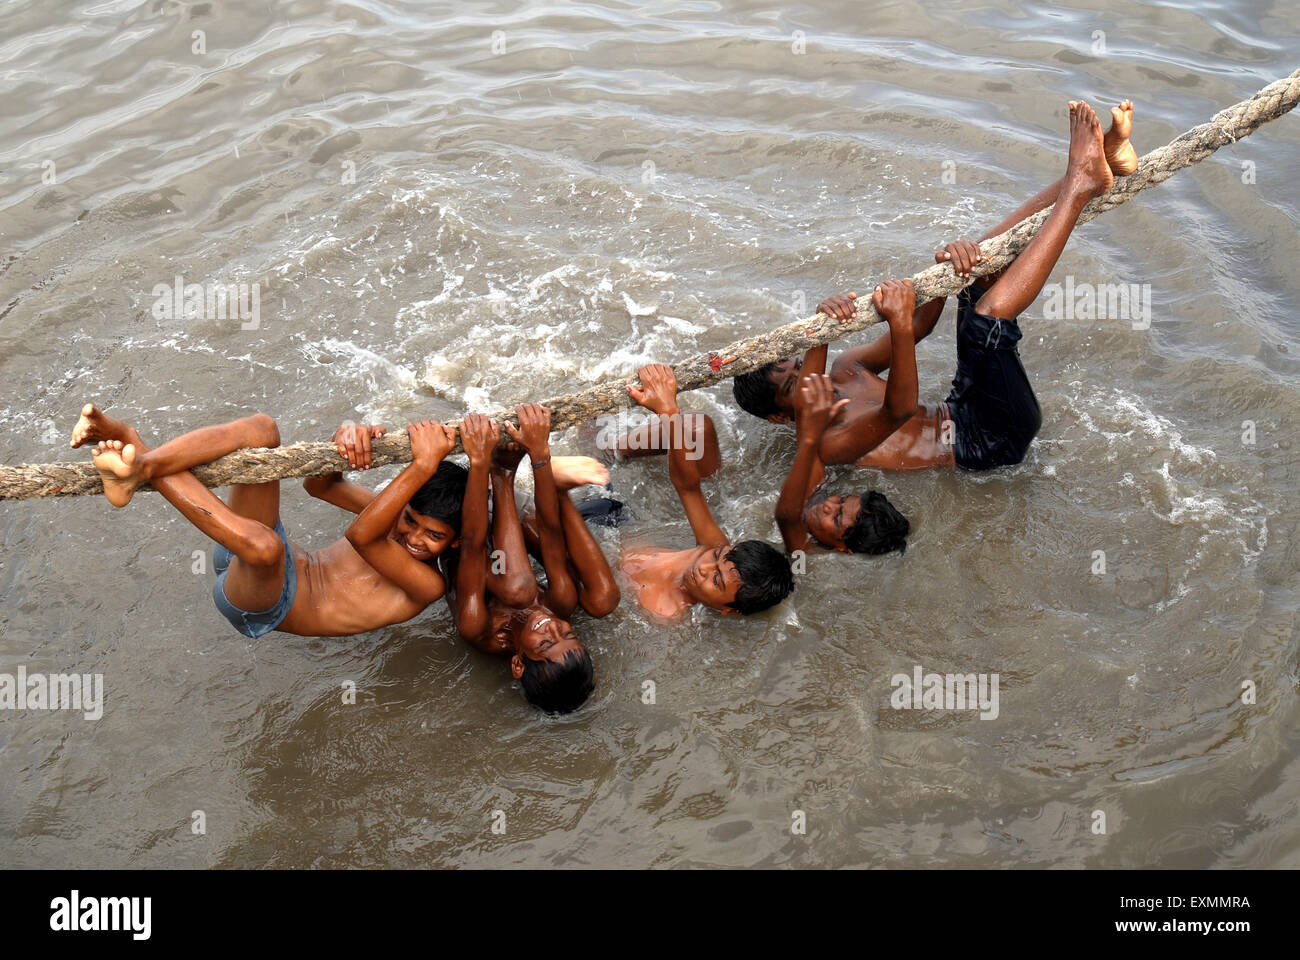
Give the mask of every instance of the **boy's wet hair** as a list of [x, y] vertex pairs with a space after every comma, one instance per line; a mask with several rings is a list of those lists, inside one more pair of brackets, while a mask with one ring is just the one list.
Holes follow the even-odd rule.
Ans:
[[875, 555], [885, 554], [897, 550], [901, 553], [905, 551], [907, 535], [910, 529], [910, 522], [879, 492], [871, 491], [861, 497], [861, 509], [853, 525], [844, 534], [844, 544], [851, 552]]
[[410, 508], [417, 513], [432, 517], [448, 525], [459, 535], [461, 527], [463, 503], [468, 476], [465, 468], [443, 459], [432, 477], [414, 494], [409, 502]]
[[580, 652], [569, 651], [561, 661], [535, 660], [523, 656], [523, 672], [520, 679], [525, 697], [533, 705], [548, 712], [567, 713], [575, 710], [583, 704], [594, 689], [594, 671], [589, 653], [584, 649]]
[[773, 362], [751, 372], [737, 376], [732, 379], [733, 394], [739, 406], [747, 412], [762, 419], [783, 413], [775, 404], [776, 386], [770, 377], [777, 363]]
[[768, 544], [757, 540], [746, 540], [734, 545], [722, 558], [732, 563], [740, 576], [742, 582], [735, 599], [727, 605], [743, 614], [759, 612], [783, 601], [793, 590], [793, 577], [789, 560], [785, 555]]

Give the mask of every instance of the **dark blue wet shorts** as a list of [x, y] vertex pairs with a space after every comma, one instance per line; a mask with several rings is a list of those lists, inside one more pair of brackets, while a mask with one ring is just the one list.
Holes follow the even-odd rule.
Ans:
[[247, 637], [255, 639], [276, 629], [285, 618], [293, 604], [296, 593], [297, 580], [294, 556], [282, 523], [277, 519], [275, 530], [284, 547], [284, 586], [280, 597], [276, 604], [264, 611], [256, 612], [243, 611], [230, 602], [225, 593], [224, 584], [232, 556], [231, 552], [219, 543], [213, 546], [213, 565], [217, 575], [213, 590], [213, 597], [216, 607], [236, 629]]
[[1019, 356], [1017, 345], [1023, 336], [1017, 322], [977, 313], [975, 306], [986, 289], [972, 284], [959, 295], [956, 337], [958, 362], [947, 404], [954, 427], [954, 456], [957, 467], [977, 472], [1021, 463], [1042, 422], [1041, 410]]

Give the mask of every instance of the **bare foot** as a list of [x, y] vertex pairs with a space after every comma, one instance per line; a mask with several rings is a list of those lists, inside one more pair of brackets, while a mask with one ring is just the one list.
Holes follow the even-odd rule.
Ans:
[[106, 440], [119, 440], [129, 443], [133, 437], [133, 431], [124, 422], [108, 416], [88, 402], [82, 409], [80, 417], [72, 433], [69, 447], [78, 448], [87, 442], [98, 442]]
[[1093, 109], [1085, 101], [1070, 101], [1070, 142], [1065, 185], [1068, 189], [1077, 191], [1088, 197], [1094, 197], [1110, 189], [1114, 181], [1114, 176], [1106, 160], [1100, 123]]
[[117, 507], [123, 507], [129, 502], [142, 479], [135, 446], [118, 440], [103, 440], [92, 451], [92, 460], [101, 477], [105, 495], [111, 504]]
[[607, 466], [592, 458], [584, 456], [553, 456], [551, 462], [555, 483], [560, 490], [568, 490], [587, 484], [604, 485], [609, 482], [610, 476]]
[[1110, 129], [1104, 136], [1104, 154], [1114, 176], [1124, 176], [1135, 171], [1138, 164], [1138, 156], [1129, 139], [1132, 131], [1133, 107], [1132, 101], [1126, 99], [1117, 106], [1111, 109], [1112, 125]]

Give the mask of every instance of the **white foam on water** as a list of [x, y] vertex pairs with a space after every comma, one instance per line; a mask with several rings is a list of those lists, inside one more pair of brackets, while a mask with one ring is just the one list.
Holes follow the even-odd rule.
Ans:
[[1132, 491], [1144, 511], [1174, 527], [1199, 526], [1202, 532], [1190, 554], [1178, 565], [1170, 558], [1171, 577], [1182, 566], [1168, 597], [1151, 605], [1157, 613], [1175, 604], [1190, 593], [1189, 579], [1209, 558], [1222, 556], [1228, 547], [1239, 553], [1243, 567], [1253, 566], [1267, 542], [1267, 512], [1264, 504], [1250, 496], [1241, 484], [1215, 490], [1206, 486], [1207, 473], [1220, 473], [1225, 466], [1214, 449], [1189, 442], [1175, 422], [1154, 412], [1142, 399], [1110, 387], [1069, 402], [1079, 422], [1089, 433], [1106, 441], [1108, 462], [1133, 461], [1135, 445], [1141, 444], [1161, 460], [1159, 468], [1123, 472], [1118, 487]]
[[659, 307], [658, 303], [647, 305], [641, 305], [637, 303], [633, 299], [626, 291], [622, 291], [621, 295], [629, 316], [633, 317], [650, 316], [656, 313]]

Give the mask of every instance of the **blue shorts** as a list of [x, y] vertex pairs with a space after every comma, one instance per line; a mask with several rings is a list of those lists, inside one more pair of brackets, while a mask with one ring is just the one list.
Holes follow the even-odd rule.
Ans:
[[297, 582], [294, 556], [282, 524], [278, 518], [274, 529], [284, 546], [284, 586], [280, 597], [276, 604], [264, 611], [254, 612], [243, 611], [230, 602], [225, 593], [224, 584], [232, 556], [230, 551], [219, 544], [213, 546], [213, 565], [217, 575], [213, 590], [213, 597], [216, 607], [236, 629], [247, 637], [255, 639], [276, 629], [289, 613], [295, 599]]
[[957, 467], [975, 472], [1020, 463], [1042, 423], [1041, 410], [1020, 359], [1017, 345], [1023, 336], [1017, 322], [977, 313], [975, 305], [987, 290], [972, 284], [958, 296], [957, 342], [958, 365], [946, 403], [955, 428], [954, 456]]

